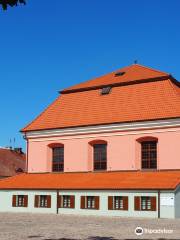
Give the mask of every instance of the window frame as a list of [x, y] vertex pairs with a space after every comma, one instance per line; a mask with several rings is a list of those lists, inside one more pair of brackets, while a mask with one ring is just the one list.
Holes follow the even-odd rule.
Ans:
[[[113, 210], [124, 211], [124, 210], [128, 211], [129, 205], [129, 198], [126, 194], [126, 196], [122, 195], [117, 195], [113, 196], [108, 196], [108, 210]], [[117, 200], [117, 204], [116, 202]]]
[[[16, 202], [16, 206], [19, 207], [24, 207], [25, 203], [25, 195], [17, 195]], [[20, 198], [22, 201], [21, 205], [20, 203]]]
[[[141, 196], [140, 201], [140, 207], [141, 211], [151, 211], [152, 207], [152, 203], [151, 198], [150, 196]], [[144, 209], [143, 207], [143, 200], [145, 204], [144, 206], [146, 207]]]
[[157, 169], [157, 141], [145, 141], [141, 142], [141, 169], [144, 170], [149, 169], [147, 170], [151, 169], [149, 170]]
[[97, 144], [93, 144], [93, 170], [96, 171], [106, 171], [107, 169], [107, 143], [95, 143]]
[[[134, 196], [134, 210], [137, 211], [157, 211], [157, 196]], [[143, 203], [144, 200], [144, 204]], [[144, 207], [142, 206], [144, 205]]]
[[[28, 195], [18, 194], [20, 195], [12, 195], [12, 207], [28, 207]], [[21, 198], [21, 202], [20, 200]]]
[[[92, 210], [99, 210], [100, 204], [100, 196], [89, 195], [87, 196], [81, 196], [80, 201], [81, 201], [80, 203], [80, 207], [81, 209]], [[89, 203], [87, 202], [90, 201]]]
[[[54, 172], [64, 172], [64, 144], [60, 143], [52, 143], [47, 146], [51, 149], [51, 171]], [[55, 153], [59, 148], [59, 153]]]
[[[92, 210], [96, 209], [95, 206], [95, 196], [86, 196], [85, 199], [85, 209], [91, 209], [89, 210], [93, 209]], [[87, 204], [89, 204], [90, 202], [90, 205]], [[88, 202], [89, 200], [89, 203]]]
[[34, 207], [37, 208], [51, 208], [51, 195], [42, 194], [40, 195], [34, 195]]
[[[158, 168], [158, 138], [153, 136], [144, 136], [137, 139], [136, 140], [136, 141], [138, 144], [137, 154], [138, 168], [142, 170], [143, 171], [150, 171], [157, 170]], [[148, 143], [155, 143], [156, 149], [152, 149], [146, 153], [144, 149], [143, 151], [143, 144], [147, 144]], [[149, 158], [147, 161], [142, 159]], [[155, 162], [153, 164], [153, 157], [155, 160]], [[145, 167], [145, 164], [147, 164], [147, 167]], [[154, 158], [153, 155], [153, 154], [155, 154]], [[147, 156], [147, 157], [145, 156], [146, 154]], [[144, 157], [143, 155], [144, 153]], [[143, 165], [144, 163], [144, 167]], [[150, 150], [150, 147], [149, 148]], [[153, 165], [154, 164], [154, 167]], [[152, 168], [151, 166], [152, 165]]]
[[[69, 195], [62, 195], [62, 208], [71, 208], [71, 196]], [[64, 203], [67, 202], [66, 204]]]
[[48, 196], [46, 195], [39, 195], [39, 201], [38, 205], [39, 203], [39, 208], [47, 208], [48, 206]]
[[123, 210], [124, 208], [124, 200], [122, 196], [114, 196], [113, 199], [113, 209], [116, 210]]

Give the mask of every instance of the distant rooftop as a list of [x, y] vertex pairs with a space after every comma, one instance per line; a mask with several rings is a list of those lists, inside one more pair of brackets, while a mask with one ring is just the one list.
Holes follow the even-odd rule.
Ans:
[[25, 171], [26, 163], [26, 157], [25, 153], [23, 153], [21, 148], [17, 148], [11, 149], [13, 148], [0, 147], [0, 177], [5, 177], [12, 176]]

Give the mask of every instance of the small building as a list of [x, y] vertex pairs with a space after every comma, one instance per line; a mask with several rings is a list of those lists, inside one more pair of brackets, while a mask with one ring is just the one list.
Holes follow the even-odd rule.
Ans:
[[0, 204], [0, 212], [21, 212], [100, 215], [113, 216], [167, 218], [180, 218], [180, 152], [179, 148], [180, 138], [180, 83], [172, 75], [137, 64], [129, 66], [95, 79], [87, 81], [61, 91], [59, 97], [32, 122], [21, 130], [27, 142], [27, 173], [0, 181], [0, 199], [4, 199]]
[[22, 150], [21, 148], [6, 148], [0, 147], [0, 178], [3, 178], [12, 176], [25, 172], [26, 168], [26, 156]]

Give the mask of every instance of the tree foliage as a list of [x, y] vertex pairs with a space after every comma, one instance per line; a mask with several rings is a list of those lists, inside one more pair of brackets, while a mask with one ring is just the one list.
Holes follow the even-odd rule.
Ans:
[[25, 0], [0, 0], [0, 5], [2, 5], [3, 10], [7, 10], [8, 5], [12, 7], [17, 6], [20, 2], [20, 4], [24, 4], [25, 6], [26, 2]]

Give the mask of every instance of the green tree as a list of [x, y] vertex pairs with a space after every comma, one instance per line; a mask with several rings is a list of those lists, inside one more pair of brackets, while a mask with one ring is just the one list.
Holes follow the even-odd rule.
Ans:
[[7, 10], [7, 7], [8, 5], [12, 7], [15, 6], [16, 6], [19, 4], [17, 3], [24, 4], [25, 6], [26, 2], [25, 0], [0, 0], [0, 5], [2, 5], [3, 10]]

